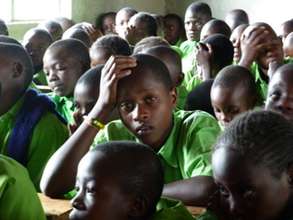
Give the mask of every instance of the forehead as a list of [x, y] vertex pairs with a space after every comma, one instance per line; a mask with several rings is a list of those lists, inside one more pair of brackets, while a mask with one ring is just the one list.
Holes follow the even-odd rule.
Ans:
[[211, 100], [214, 102], [226, 104], [240, 104], [246, 101], [249, 101], [250, 97], [251, 98], [244, 86], [242, 84], [238, 83], [233, 86], [229, 87], [225, 87], [220, 85], [217, 85], [211, 89]]
[[270, 82], [270, 88], [278, 84], [290, 85], [290, 88], [293, 88], [293, 67], [292, 69], [288, 69], [281, 71], [277, 71], [273, 76], [273, 77]]
[[53, 48], [55, 47], [47, 49], [44, 55], [44, 61], [49, 62], [53, 60], [61, 61], [64, 62], [79, 61], [78, 55], [74, 53], [67, 48], [61, 47], [55, 48], [57, 47]]

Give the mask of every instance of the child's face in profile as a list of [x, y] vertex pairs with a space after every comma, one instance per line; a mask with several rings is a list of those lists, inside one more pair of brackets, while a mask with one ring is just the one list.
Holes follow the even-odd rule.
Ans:
[[214, 111], [215, 115], [221, 126], [225, 127], [239, 114], [249, 110], [253, 108], [253, 107], [250, 100], [254, 98], [252, 97], [248, 97], [247, 90], [243, 88], [239, 84], [237, 87], [237, 85], [233, 88], [225, 88], [221, 86], [212, 87], [211, 92], [211, 101]]
[[247, 26], [240, 26], [236, 28], [235, 28], [232, 33], [230, 37], [230, 41], [232, 42], [234, 49], [234, 56], [233, 58], [234, 62], [238, 62], [240, 60], [241, 54], [240, 43], [240, 39], [241, 35], [246, 27]]
[[[148, 74], [140, 73], [138, 76], [127, 81], [122, 79], [118, 87], [117, 105], [120, 116], [123, 122], [132, 133], [145, 144], [149, 145], [155, 150], [159, 150], [164, 143], [172, 128], [172, 111], [176, 104], [176, 93], [174, 89], [170, 90], [161, 83], [156, 80]], [[143, 78], [144, 74], [148, 77]]]
[[254, 219], [261, 220], [272, 220], [279, 219], [280, 215], [287, 203], [290, 193], [290, 187], [288, 181], [288, 177], [285, 172], [281, 173], [279, 177], [273, 176], [271, 170], [265, 166], [257, 164], [242, 156], [237, 152], [233, 150], [225, 148], [220, 148], [213, 153], [212, 160], [213, 173], [216, 184], [218, 185], [221, 201], [228, 209], [229, 213], [233, 219], [250, 220]]
[[104, 160], [102, 153], [95, 154], [91, 153], [87, 153], [80, 162], [78, 168], [76, 182], [77, 195], [71, 201], [73, 208], [70, 214], [70, 220], [126, 220], [128, 212], [129, 198], [126, 194], [122, 192], [118, 184], [110, 174], [115, 170], [110, 170], [100, 164], [100, 160]]
[[52, 91], [56, 94], [60, 96], [68, 96], [72, 95], [76, 83], [80, 76], [83, 72], [83, 67], [81, 62], [74, 56], [70, 56], [66, 51], [58, 50], [58, 52], [53, 49], [49, 49], [49, 51], [47, 50], [44, 56], [43, 60], [44, 64], [43, 68], [45, 73], [47, 77], [48, 84]]
[[266, 109], [275, 111], [280, 113], [285, 116], [288, 120], [293, 121], [293, 80], [292, 76], [293, 72], [293, 69], [282, 72], [278, 72], [274, 74], [271, 80], [269, 85], [268, 94], [265, 107]]

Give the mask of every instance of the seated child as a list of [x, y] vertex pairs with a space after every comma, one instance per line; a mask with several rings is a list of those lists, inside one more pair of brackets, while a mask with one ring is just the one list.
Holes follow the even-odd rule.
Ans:
[[3, 43], [18, 44], [16, 45], [22, 46], [22, 44], [20, 42], [13, 38], [9, 36], [4, 35], [0, 35], [0, 42]]
[[[160, 157], [165, 172], [163, 196], [181, 200], [188, 204], [205, 205], [204, 198], [198, 198], [198, 194], [202, 194], [202, 188], [196, 184], [196, 180], [199, 175], [207, 176], [211, 174], [209, 163], [210, 148], [218, 134], [220, 130], [216, 121], [213, 117], [204, 112], [189, 112], [181, 111], [173, 112], [176, 102], [176, 93], [166, 66], [159, 60], [151, 55], [139, 54], [132, 57], [112, 56], [107, 62], [102, 71], [100, 93], [99, 98], [94, 107], [76, 131], [50, 160], [43, 175], [41, 186], [43, 192], [52, 197], [60, 196], [73, 188], [75, 175], [78, 163], [93, 143], [103, 143], [113, 140], [131, 140], [149, 145]], [[104, 126], [109, 120], [109, 115], [117, 105], [121, 120], [114, 121]]]
[[91, 45], [91, 41], [90, 37], [86, 31], [81, 28], [72, 27], [74, 28], [70, 28], [65, 31], [62, 36], [62, 39], [71, 39], [69, 38], [77, 39], [81, 41], [82, 41], [89, 49]]
[[91, 66], [92, 68], [99, 64], [105, 64], [108, 59], [109, 59], [111, 55], [123, 55], [127, 56], [131, 54], [131, 50], [127, 41], [120, 37], [116, 35], [108, 35], [101, 37], [94, 42], [91, 47], [89, 53], [91, 61]]
[[261, 95], [262, 100], [265, 100], [267, 93], [267, 87], [269, 79], [268, 72], [270, 62], [274, 61], [278, 63], [282, 63], [284, 62], [282, 46], [281, 40], [279, 39], [274, 31], [268, 24], [259, 22], [248, 26], [244, 31], [241, 36], [241, 58], [238, 64], [251, 70], [256, 82], [258, 91]]
[[249, 23], [249, 19], [248, 15], [244, 10], [240, 9], [234, 9], [230, 11], [226, 14], [225, 21], [227, 23], [231, 30], [232, 31], [240, 25], [248, 25]]
[[9, 35], [8, 28], [5, 22], [1, 19], [0, 20], [0, 35], [3, 35], [8, 36]]
[[285, 64], [278, 68], [274, 73], [270, 81], [268, 91], [268, 96], [267, 96], [265, 108], [268, 110], [272, 110], [278, 112], [284, 116], [286, 118], [291, 121], [293, 121], [293, 104], [292, 100], [293, 96], [293, 64], [291, 63], [289, 64]]
[[0, 201], [1, 219], [6, 220], [45, 220], [46, 218], [41, 204], [36, 191], [32, 182], [31, 181], [26, 169], [14, 160], [1, 154], [0, 155]]
[[34, 68], [34, 76], [33, 80], [36, 84], [41, 85], [47, 85], [47, 82], [46, 77], [43, 71], [43, 57], [46, 50], [52, 43], [53, 41], [51, 35], [45, 30], [38, 28], [33, 28], [26, 32], [23, 38], [22, 43], [22, 44], [30, 56], [32, 60]]
[[215, 34], [221, 34], [225, 36], [229, 39], [231, 34], [231, 30], [229, 26], [222, 20], [217, 19], [213, 19], [209, 21], [202, 27], [202, 29], [200, 33], [200, 40], [202, 41], [206, 39], [208, 37]]
[[103, 35], [112, 34], [116, 34], [115, 29], [115, 22], [116, 12], [107, 12], [99, 15], [96, 19], [96, 28], [100, 30]]
[[221, 69], [228, 65], [232, 64], [234, 51], [233, 46], [231, 42], [228, 38], [221, 34], [215, 34], [205, 39], [202, 43], [198, 43], [197, 48], [198, 48], [196, 54], [195, 54], [197, 66], [197, 78], [203, 81], [209, 79], [214, 78]]
[[38, 25], [38, 28], [42, 28], [46, 30], [51, 34], [53, 41], [54, 42], [61, 39], [63, 32], [63, 30], [60, 24], [57, 22], [53, 20], [48, 20], [43, 22]]
[[291, 32], [291, 33], [287, 35], [283, 44], [283, 48], [284, 54], [285, 57], [289, 57], [293, 58], [293, 32]]
[[163, 168], [155, 152], [151, 150], [148, 146], [133, 142], [119, 141], [98, 145], [84, 156], [79, 163], [77, 172], [76, 185], [77, 194], [72, 200], [73, 209], [70, 214], [70, 220], [129, 220], [133, 219], [142, 220], [169, 220], [173, 219], [192, 220], [192, 216], [183, 206], [179, 204], [169, 209], [162, 209], [156, 212], [156, 205], [160, 198], [164, 183]]
[[184, 23], [182, 19], [179, 15], [171, 13], [166, 15], [165, 15], [163, 19], [164, 19], [164, 38], [168, 41], [170, 45], [173, 45], [179, 47], [182, 42], [186, 40], [186, 37], [184, 27]]
[[56, 110], [65, 118], [68, 123], [73, 123], [73, 114], [74, 110], [73, 99], [73, 93], [75, 85], [80, 76], [88, 69], [89, 69], [90, 61], [87, 47], [80, 41], [75, 39], [66, 39], [54, 42], [46, 51], [44, 55], [43, 61], [44, 65], [44, 73], [46, 74], [49, 87], [52, 89], [53, 93], [49, 94], [52, 99], [56, 105]]
[[102, 36], [102, 34], [99, 29], [96, 28], [93, 24], [86, 22], [80, 22], [82, 23], [78, 23], [72, 26], [73, 30], [74, 28], [81, 29], [86, 32], [89, 36], [91, 41], [91, 44], [97, 40], [98, 38]]
[[288, 34], [291, 34], [289, 33], [293, 32], [293, 19], [289, 19], [291, 20], [288, 20], [281, 24], [281, 33], [280, 31], [279, 35], [282, 39], [283, 43]]
[[170, 45], [164, 38], [157, 36], [149, 36], [151, 37], [147, 37], [139, 41], [135, 46], [133, 50], [133, 54], [144, 53], [145, 51], [146, 50], [152, 47], [160, 46], [169, 47], [170, 47]]
[[226, 209], [228, 216], [222, 219], [265, 220], [289, 220], [293, 219], [293, 199], [292, 195], [293, 179], [292, 171], [293, 155], [293, 125], [280, 115], [269, 111], [257, 111], [247, 113], [239, 117], [232, 122], [217, 141], [214, 150], [212, 158], [213, 174], [215, 181], [218, 186], [218, 200], [220, 204], [214, 204], [221, 209]]
[[129, 19], [128, 26], [126, 33], [126, 38], [130, 45], [134, 45], [141, 40], [146, 37], [153, 36], [157, 36], [157, 24], [156, 20], [151, 14], [143, 12], [139, 12], [134, 15]]
[[241, 57], [240, 41], [241, 37], [241, 36], [243, 32], [248, 26], [247, 24], [242, 24], [238, 26], [232, 31], [230, 38], [231, 43], [232, 42], [234, 48], [234, 52], [233, 63], [236, 64], [238, 63]]
[[224, 68], [219, 72], [214, 81], [211, 90], [210, 94], [211, 98], [211, 102], [217, 119], [221, 127], [224, 128], [238, 115], [242, 113], [253, 109], [257, 105], [258, 99], [258, 95], [255, 83], [253, 78], [249, 70], [241, 66], [233, 65]]
[[0, 67], [0, 82], [2, 86], [2, 91], [0, 107], [0, 153], [10, 156], [19, 162], [27, 168], [31, 179], [35, 185], [37, 190], [44, 166], [47, 162], [48, 158], [61, 146], [68, 137], [68, 132], [64, 122], [62, 122], [60, 117], [55, 110], [54, 104], [47, 96], [39, 94], [35, 91], [28, 88], [31, 82], [34, 72], [31, 60], [29, 56], [22, 46], [6, 43], [0, 43], [0, 60], [2, 60]]
[[61, 26], [64, 33], [67, 29], [68, 29], [74, 25], [75, 25], [75, 22], [72, 20], [68, 18], [64, 17], [56, 17], [58, 18], [54, 18], [54, 21], [58, 22]]
[[134, 9], [130, 7], [124, 7], [117, 12], [115, 20], [115, 32], [122, 38], [126, 40], [126, 36], [127, 32], [128, 24], [130, 18], [138, 12]]

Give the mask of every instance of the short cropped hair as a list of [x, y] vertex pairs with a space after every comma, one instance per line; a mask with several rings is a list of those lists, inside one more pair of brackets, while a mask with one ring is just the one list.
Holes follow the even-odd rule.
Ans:
[[221, 34], [227, 37], [228, 38], [230, 38], [231, 32], [231, 30], [227, 23], [225, 21], [217, 19], [212, 19], [205, 24], [202, 29], [202, 33], [205, 30], [213, 30], [212, 32], [215, 34]]
[[66, 39], [70, 38], [77, 39], [81, 41], [89, 48], [91, 45], [91, 40], [89, 35], [83, 29], [79, 28], [73, 28], [75, 27], [71, 28], [70, 28], [65, 31], [62, 36], [62, 39]]
[[79, 78], [76, 84], [76, 88], [78, 86], [85, 86], [89, 88], [93, 88], [97, 90], [98, 93], [100, 91], [98, 91], [99, 89], [101, 76], [101, 72], [104, 66], [104, 65], [101, 64], [96, 66], [95, 67], [88, 70]]
[[3, 43], [7, 43], [16, 44], [20, 46], [22, 46], [22, 44], [20, 42], [13, 38], [5, 35], [0, 35], [0, 42]]
[[187, 9], [186, 11], [192, 11], [192, 12], [201, 14], [206, 15], [210, 17], [212, 17], [212, 12], [210, 6], [208, 4], [201, 2], [195, 2], [191, 4], [190, 4]]
[[4, 35], [8, 36], [9, 35], [8, 28], [5, 22], [1, 19], [0, 20], [0, 35]]
[[145, 23], [146, 25], [148, 36], [156, 36], [157, 34], [157, 24], [156, 20], [151, 14], [144, 12], [140, 12], [133, 15], [132, 19], [139, 20], [141, 22]]
[[91, 153], [102, 152], [106, 160], [112, 162], [107, 164], [114, 171], [107, 175], [114, 175], [123, 193], [136, 196], [140, 198], [145, 198], [148, 202], [147, 212], [144, 217], [149, 217], [153, 215], [156, 209], [156, 205], [160, 198], [162, 192], [164, 181], [163, 169], [160, 160], [154, 151], [149, 147], [143, 144], [127, 141], [114, 141], [98, 145], [89, 152]]
[[137, 54], [142, 52], [146, 49], [157, 46], [161, 46], [170, 47], [170, 43], [169, 45], [168, 41], [161, 37], [157, 36], [152, 36], [144, 38], [137, 43], [136, 44], [133, 51], [133, 54]]

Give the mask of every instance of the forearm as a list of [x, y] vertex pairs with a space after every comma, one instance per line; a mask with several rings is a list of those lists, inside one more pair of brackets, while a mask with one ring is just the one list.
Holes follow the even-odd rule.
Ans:
[[213, 178], [208, 176], [197, 176], [189, 179], [181, 180], [177, 181], [167, 184], [164, 185], [162, 196], [168, 198], [180, 200], [186, 205], [206, 207], [209, 201], [210, 196], [212, 196], [216, 190], [216, 185], [214, 182]]

